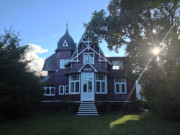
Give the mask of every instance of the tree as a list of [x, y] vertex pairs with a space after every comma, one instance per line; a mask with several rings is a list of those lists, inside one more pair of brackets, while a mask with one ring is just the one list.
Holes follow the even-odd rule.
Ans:
[[[111, 0], [111, 1], [108, 7], [108, 14], [103, 10], [94, 12], [91, 21], [85, 25], [89, 32], [89, 36], [92, 36], [93, 41], [99, 40], [100, 42], [103, 38], [108, 44], [108, 48], [111, 50], [115, 49], [116, 50], [123, 45], [126, 45], [126, 59], [128, 64], [126, 66], [126, 73], [129, 78], [137, 79], [138, 76], [142, 71], [146, 64], [149, 59], [152, 59], [141, 81], [143, 85], [145, 98], [153, 111], [169, 117], [174, 111], [179, 112], [178, 109], [180, 110], [180, 103], [176, 96], [179, 90], [179, 86], [175, 80], [180, 76], [178, 68], [179, 67], [180, 51], [180, 24], [177, 22], [180, 18], [180, 6], [177, 1], [169, 2], [165, 3], [161, 1], [158, 5], [154, 6], [150, 6], [149, 1], [139, 1], [144, 3], [138, 5], [138, 8], [134, 8], [130, 10], [124, 8], [120, 0]], [[155, 47], [163, 48], [161, 54], [152, 58], [151, 50]], [[172, 29], [168, 34], [168, 32], [172, 27]], [[171, 109], [167, 109], [168, 105]]]
[[[166, 3], [170, 2], [177, 3], [178, 0], [120, 0], [122, 1], [116, 0], [116, 2], [121, 2], [121, 8], [127, 10], [132, 10], [137, 9], [146, 4], [148, 4], [148, 5], [152, 7], [150, 8], [155, 8], [162, 4], [162, 3]], [[114, 2], [112, 2], [115, 4], [118, 4]], [[113, 9], [113, 6], [112, 7]]]
[[27, 71], [26, 67], [27, 61], [23, 61], [23, 57], [26, 50], [27, 46], [20, 46], [19, 43], [20, 39], [19, 39], [17, 34], [14, 33], [14, 31], [10, 30], [9, 31], [5, 30], [5, 34], [0, 36], [0, 89], [0, 114], [1, 114], [5, 117], [21, 117], [26, 116], [32, 112], [33, 110], [41, 100], [42, 95], [41, 86], [39, 82], [39, 79], [32, 73]]

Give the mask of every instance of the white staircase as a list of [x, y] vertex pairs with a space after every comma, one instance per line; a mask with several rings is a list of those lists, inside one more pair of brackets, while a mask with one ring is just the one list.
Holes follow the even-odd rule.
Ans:
[[83, 101], [85, 102], [81, 102], [79, 108], [78, 113], [77, 111], [77, 115], [99, 115], [95, 105], [95, 102], [91, 102], [85, 101], [87, 102]]

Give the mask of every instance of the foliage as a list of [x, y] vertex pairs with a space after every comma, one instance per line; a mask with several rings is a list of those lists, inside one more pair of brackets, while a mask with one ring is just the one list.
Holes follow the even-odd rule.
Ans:
[[[148, 5], [152, 7], [150, 8], [155, 8], [162, 4], [162, 3], [166, 3], [171, 2], [176, 3], [179, 1], [177, 0], [121, 0], [121, 8], [127, 10], [132, 10], [137, 9], [144, 5], [145, 5], [149, 4]], [[119, 0], [115, 0], [113, 1], [119, 2]], [[114, 3], [116, 2], [111, 2]]]
[[[98, 102], [96, 103], [96, 107], [99, 113], [100, 112], [106, 112], [104, 111], [108, 109], [106, 109], [108, 104], [109, 103], [104, 103]], [[109, 109], [108, 111], [110, 111]]]
[[161, 116], [176, 120], [180, 120], [180, 115], [179, 117], [180, 111], [180, 102], [179, 97], [180, 93], [179, 88], [180, 90], [180, 79], [179, 81], [180, 73], [180, 65], [175, 65], [175, 67], [170, 70], [167, 77], [166, 75], [165, 78], [161, 80], [161, 81], [157, 86], [150, 84], [152, 82], [147, 82], [149, 83], [144, 86], [145, 87], [144, 94], [146, 98], [148, 103], [151, 107], [152, 111], [154, 111], [160, 114]]
[[22, 117], [27, 115], [31, 113], [36, 106], [40, 101], [42, 95], [41, 86], [39, 83], [39, 79], [32, 73], [27, 71], [26, 66], [27, 62], [23, 61], [23, 57], [26, 50], [27, 46], [20, 46], [19, 43], [20, 39], [19, 41], [18, 35], [15, 34], [14, 31], [10, 30], [9, 31], [5, 30], [5, 34], [0, 36], [0, 89], [0, 113], [5, 117]]
[[145, 101], [137, 99], [135, 99], [132, 104], [132, 110], [135, 112], [144, 112], [146, 108], [147, 110], [148, 108], [148, 107]]
[[60, 110], [62, 111], [60, 112], [67, 112], [76, 113], [78, 111], [79, 105], [80, 104], [74, 103], [71, 101], [68, 102], [68, 99], [64, 99], [63, 101], [62, 99], [62, 105]]
[[[86, 25], [87, 31], [90, 33], [89, 36], [93, 36], [92, 40], [96, 41], [96, 40], [100, 41], [104, 39], [108, 44], [108, 49], [117, 51], [122, 45], [126, 45], [126, 74], [128, 78], [136, 79], [142, 71], [146, 64], [151, 58], [151, 61], [142, 78], [141, 83], [144, 89], [144, 95], [147, 101], [150, 106], [151, 110], [165, 116], [169, 117], [177, 111], [180, 110], [179, 106], [180, 102], [177, 96], [180, 87], [179, 86], [178, 78], [180, 78], [179, 70], [180, 48], [180, 26], [179, 22], [180, 18], [180, 4], [176, 0], [172, 1], [164, 0], [152, 1], [152, 4], [147, 1], [141, 0], [136, 9], [136, 7], [129, 10], [123, 7], [123, 4], [127, 4], [129, 6], [134, 5], [130, 1], [126, 1], [128, 3], [122, 3], [125, 1], [118, 0], [111, 0], [108, 9], [109, 12], [107, 13], [103, 10], [98, 12], [96, 11], [93, 13], [91, 21]], [[157, 56], [152, 57], [152, 53], [151, 50], [155, 47], [163, 48], [162, 49], [161, 53]], [[131, 1], [133, 2], [137, 1], [135, 0]], [[168, 34], [168, 32], [171, 28], [171, 30]]]

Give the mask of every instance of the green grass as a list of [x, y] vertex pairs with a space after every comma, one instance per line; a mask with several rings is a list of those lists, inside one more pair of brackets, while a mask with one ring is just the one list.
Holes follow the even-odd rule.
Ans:
[[153, 135], [176, 135], [180, 133], [180, 122], [163, 120], [154, 115], [150, 113], [125, 114], [117, 113], [103, 114], [99, 116], [77, 116], [74, 114], [56, 112], [46, 113], [36, 113], [30, 118], [23, 119], [17, 120], [13, 120], [0, 123], [0, 135]]

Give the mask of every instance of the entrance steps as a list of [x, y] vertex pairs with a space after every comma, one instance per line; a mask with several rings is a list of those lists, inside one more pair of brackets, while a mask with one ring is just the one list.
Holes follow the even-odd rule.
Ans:
[[80, 103], [79, 109], [77, 113], [77, 115], [99, 115], [99, 114], [96, 108], [95, 103], [96, 102], [91, 102], [85, 101], [87, 102], [84, 101]]

